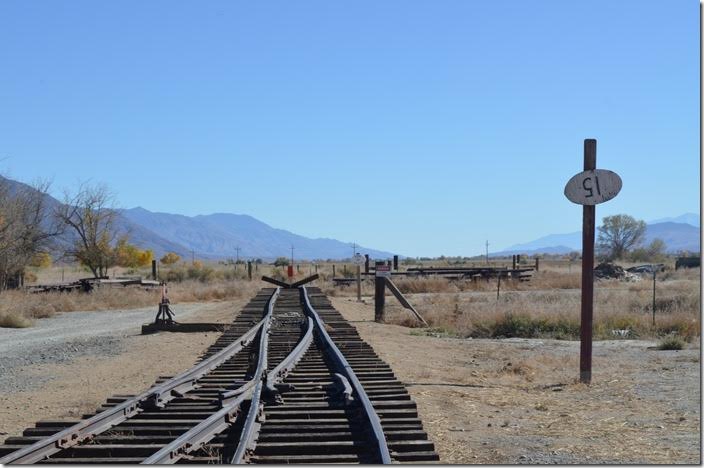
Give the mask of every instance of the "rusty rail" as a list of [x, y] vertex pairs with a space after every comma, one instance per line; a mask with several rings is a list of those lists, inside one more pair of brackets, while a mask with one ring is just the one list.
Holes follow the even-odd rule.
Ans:
[[354, 371], [346, 359], [337, 347], [325, 328], [325, 324], [312, 306], [305, 286], [302, 286], [301, 291], [304, 302], [306, 311], [313, 320], [319, 333], [324, 346], [335, 363], [340, 373], [346, 377], [353, 390], [355, 397], [359, 400], [365, 417], [369, 423], [377, 454], [379, 458], [378, 462], [384, 464], [391, 464], [391, 457], [384, 434], [381, 422], [365, 390]]
[[[192, 368], [114, 407], [101, 412], [92, 417], [17, 451], [0, 458], [0, 464], [33, 464], [62, 450], [83, 442], [140, 413], [144, 408], [155, 407], [161, 407], [179, 394], [185, 392], [194, 387], [197, 380], [242, 350], [264, 324], [267, 319], [263, 319], [237, 340], [219, 352], [204, 360]], [[267, 302], [270, 311], [279, 292], [278, 288]]]

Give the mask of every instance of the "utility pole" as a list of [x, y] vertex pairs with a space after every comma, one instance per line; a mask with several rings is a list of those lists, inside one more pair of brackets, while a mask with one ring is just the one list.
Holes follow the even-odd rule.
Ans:
[[239, 253], [241, 249], [238, 245], [236, 248], [235, 246], [236, 254], [236, 259], [235, 266], [235, 270], [237, 270], [237, 266], [239, 262]]
[[291, 266], [293, 266], [294, 262], [294, 250], [295, 248], [292, 244], [291, 247]]
[[191, 252], [192, 256], [192, 264], [196, 263], [195, 262], [194, 251], [192, 248]]
[[488, 249], [489, 243], [487, 239], [486, 241], [486, 263], [489, 264]]
[[353, 252], [353, 259], [356, 255], [356, 248], [359, 247], [356, 243], [354, 243], [352, 244]]

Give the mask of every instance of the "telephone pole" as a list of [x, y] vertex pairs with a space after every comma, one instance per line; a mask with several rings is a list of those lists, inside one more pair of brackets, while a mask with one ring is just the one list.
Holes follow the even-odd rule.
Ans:
[[294, 264], [294, 250], [295, 248], [292, 244], [291, 247], [291, 264], [292, 268]]
[[489, 264], [489, 254], [488, 249], [489, 243], [487, 239], [486, 242], [486, 263]]
[[359, 247], [356, 243], [354, 243], [352, 244], [353, 252], [353, 259], [356, 255], [356, 248]]
[[239, 262], [239, 253], [241, 249], [238, 245], [235, 249], [236, 251], [236, 264], [240, 263]]

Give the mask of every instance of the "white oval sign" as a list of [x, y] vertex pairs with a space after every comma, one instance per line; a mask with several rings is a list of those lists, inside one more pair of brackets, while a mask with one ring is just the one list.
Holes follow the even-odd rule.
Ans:
[[365, 257], [358, 253], [356, 253], [353, 258], [353, 263], [359, 265], [363, 265], [365, 262]]
[[615, 197], [620, 191], [622, 187], [622, 181], [618, 174], [612, 171], [601, 169], [595, 169], [582, 172], [572, 177], [565, 186], [564, 193], [567, 198], [574, 203], [582, 205], [596, 205], [607, 201]]

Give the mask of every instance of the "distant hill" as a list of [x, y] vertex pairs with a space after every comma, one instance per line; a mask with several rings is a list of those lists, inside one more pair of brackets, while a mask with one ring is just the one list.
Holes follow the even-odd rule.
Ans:
[[651, 221], [649, 224], [666, 223], [666, 222], [681, 223], [689, 224], [696, 227], [700, 227], [700, 218], [699, 214], [693, 213], [686, 213], [676, 217], [663, 218]]
[[[134, 208], [125, 210], [119, 210], [115, 228], [121, 233], [129, 233], [130, 242], [143, 249], [152, 249], [157, 259], [168, 252], [173, 252], [184, 258], [190, 258], [192, 250], [197, 258], [208, 259], [234, 258], [236, 254], [235, 248], [240, 246], [240, 258], [260, 258], [268, 260], [281, 256], [289, 257], [291, 244], [295, 246], [294, 257], [301, 259], [340, 259], [352, 257], [351, 244], [328, 238], [312, 239], [283, 230], [274, 228], [248, 215], [220, 213], [190, 217], [182, 215], [165, 213], [154, 213], [142, 208]], [[392, 253], [362, 247], [358, 247], [358, 251], [376, 259], [386, 259], [392, 257]], [[57, 252], [74, 241], [75, 236], [72, 231], [68, 230], [56, 240]], [[30, 188], [27, 184], [0, 176], [0, 179], [9, 184], [10, 189], [15, 191], [21, 188]], [[46, 210], [53, 211], [62, 203], [47, 194], [45, 201]]]
[[[221, 213], [193, 216], [154, 212], [140, 207], [121, 211], [122, 216], [132, 223], [157, 233], [163, 238], [180, 245], [188, 250], [193, 249], [196, 253], [215, 258], [235, 258], [237, 246], [241, 248], [240, 256], [270, 259], [280, 256], [290, 257], [290, 247], [294, 246], [294, 257], [308, 259], [334, 259], [349, 258], [352, 253], [351, 244], [332, 239], [324, 238], [313, 239], [298, 235], [282, 229], [274, 228], [248, 215]], [[389, 258], [394, 254], [359, 246], [358, 251], [373, 258]]]
[[[648, 223], [644, 240], [646, 245], [656, 238], [660, 238], [665, 242], [667, 251], [672, 253], [683, 250], [694, 252], [700, 252], [700, 237], [699, 216], [691, 213], [674, 218], [664, 218], [668, 219], [686, 219], [696, 223], [696, 225], [680, 222], [662, 221]], [[574, 251], [581, 251], [582, 233], [580, 231], [563, 234], [551, 234], [526, 243], [514, 245], [504, 250], [490, 254], [496, 256], [519, 254], [531, 255], [540, 254], [564, 254]]]

